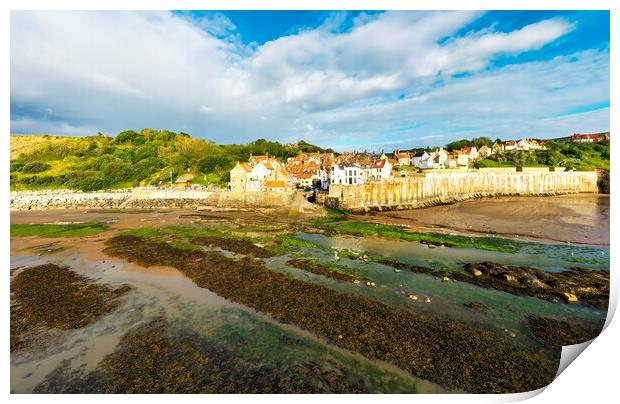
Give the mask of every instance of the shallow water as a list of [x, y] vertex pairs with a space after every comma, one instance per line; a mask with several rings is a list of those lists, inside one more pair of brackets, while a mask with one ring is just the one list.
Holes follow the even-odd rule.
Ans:
[[134, 288], [123, 299], [123, 303], [114, 311], [103, 317], [93, 324], [81, 329], [56, 332], [53, 347], [41, 352], [18, 352], [11, 355], [11, 390], [16, 393], [32, 392], [55, 368], [68, 363], [69, 369], [85, 373], [93, 370], [104, 357], [114, 351], [121, 338], [128, 330], [163, 314], [179, 332], [196, 332], [208, 340], [229, 348], [256, 362], [280, 366], [306, 363], [310, 360], [326, 364], [337, 363], [370, 389], [379, 392], [436, 392], [444, 390], [435, 384], [416, 378], [392, 365], [380, 361], [370, 360], [358, 354], [338, 348], [295, 326], [281, 324], [270, 318], [244, 306], [231, 302], [197, 285], [178, 273], [163, 274], [159, 271], [152, 274], [145, 270], [132, 264], [111, 260], [91, 260], [86, 254], [66, 251], [53, 256], [43, 257], [28, 255], [12, 255], [11, 268], [36, 265], [48, 262], [71, 266], [77, 272], [113, 286], [128, 284]]
[[328, 237], [321, 234], [298, 233], [297, 237], [308, 240], [320, 245], [337, 249], [349, 249], [368, 252], [392, 258], [413, 264], [424, 266], [434, 263], [438, 265], [446, 265], [451, 268], [458, 268], [464, 263], [490, 261], [502, 264], [517, 266], [527, 266], [549, 271], [559, 271], [576, 266], [593, 269], [609, 269], [610, 256], [608, 247], [580, 246], [565, 244], [547, 244], [531, 243], [527, 244], [517, 253], [509, 253], [469, 248], [430, 248], [426, 245], [415, 241], [404, 241], [365, 237], [357, 237], [337, 235]]

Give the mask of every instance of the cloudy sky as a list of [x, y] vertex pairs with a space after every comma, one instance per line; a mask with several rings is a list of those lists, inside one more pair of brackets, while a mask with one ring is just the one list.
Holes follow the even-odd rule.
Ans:
[[181, 131], [222, 143], [244, 143], [261, 137], [290, 143], [302, 139], [317, 144], [342, 149], [410, 147], [443, 144], [455, 139], [482, 136], [506, 139], [528, 136], [544, 138], [563, 136], [576, 132], [595, 132], [609, 130], [609, 12], [322, 12], [19, 12], [11, 12], [11, 133], [44, 133], [66, 135], [115, 134], [124, 129], [148, 127]]

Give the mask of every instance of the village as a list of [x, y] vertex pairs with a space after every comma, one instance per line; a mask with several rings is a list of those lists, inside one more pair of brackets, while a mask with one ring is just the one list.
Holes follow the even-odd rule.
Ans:
[[[503, 142], [496, 142], [491, 146], [484, 145], [479, 148], [472, 146], [450, 151], [442, 147], [414, 152], [394, 150], [391, 154], [362, 151], [345, 152], [339, 155], [332, 153], [303, 153], [298, 156], [288, 158], [286, 163], [268, 155], [251, 156], [247, 162], [238, 162], [230, 172], [230, 181], [227, 189], [234, 192], [279, 191], [290, 189], [301, 189], [319, 191], [325, 191], [329, 189], [330, 184], [347, 185], [362, 185], [369, 182], [386, 180], [390, 178], [406, 177], [413, 173], [435, 170], [461, 171], [473, 168], [475, 162], [496, 154], [521, 151], [534, 153], [546, 149], [546, 141], [524, 138], [520, 140], [510, 140]], [[602, 134], [574, 134], [569, 138], [572, 143], [595, 142], [609, 139], [609, 132]], [[180, 181], [180, 186], [188, 185], [184, 181]]]

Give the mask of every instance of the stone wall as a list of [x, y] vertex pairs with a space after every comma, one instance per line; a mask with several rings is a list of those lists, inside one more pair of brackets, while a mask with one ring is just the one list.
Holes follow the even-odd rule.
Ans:
[[27, 191], [11, 192], [10, 209], [16, 211], [29, 210], [104, 208], [196, 208], [203, 207], [226, 208], [279, 207], [288, 206], [293, 200], [296, 191], [246, 192], [211, 191], [175, 189], [137, 188], [130, 190], [125, 190], [98, 192], [83, 192], [68, 190], [40, 191]]
[[131, 190], [124, 190], [101, 192], [81, 192], [69, 190], [47, 190], [43, 191], [22, 191], [10, 193], [10, 210], [45, 210], [49, 209], [110, 208], [117, 208], [123, 205], [131, 196]]
[[415, 174], [405, 178], [397, 178], [381, 181], [372, 181], [360, 186], [346, 185], [331, 185], [329, 195], [325, 202], [326, 206], [338, 209], [356, 211], [403, 209], [422, 207], [481, 197], [519, 195], [549, 195], [598, 191], [596, 172], [552, 172], [548, 170], [538, 170], [527, 172], [517, 172], [513, 169], [512, 171], [497, 171], [439, 172]]

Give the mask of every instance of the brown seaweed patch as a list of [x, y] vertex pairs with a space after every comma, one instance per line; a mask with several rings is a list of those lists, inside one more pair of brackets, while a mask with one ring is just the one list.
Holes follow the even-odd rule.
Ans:
[[262, 262], [246, 258], [239, 260], [230, 259], [219, 253], [187, 250], [133, 236], [116, 236], [107, 241], [106, 253], [145, 265], [167, 265], [176, 267], [195, 283], [226, 298], [271, 315], [282, 323], [291, 323], [325, 338], [342, 347], [359, 352], [367, 357], [391, 362], [421, 378], [437, 382], [445, 387], [473, 392], [490, 393], [529, 391], [543, 387], [553, 380], [559, 361], [559, 350], [528, 350], [516, 347], [507, 340], [488, 331], [477, 329], [455, 320], [441, 320], [417, 314], [406, 308], [388, 305], [359, 295], [345, 293], [319, 285], [305, 282], [268, 269]]
[[609, 297], [609, 271], [580, 268], [571, 268], [562, 272], [552, 273], [529, 267], [505, 265], [487, 261], [478, 263], [468, 263], [463, 266], [463, 272], [437, 270], [410, 264], [387, 258], [382, 258], [377, 262], [399, 269], [407, 269], [413, 272], [431, 275], [439, 277], [446, 276], [457, 281], [466, 282], [480, 287], [498, 290], [519, 296], [529, 296], [553, 302], [558, 302], [566, 300], [566, 292], [577, 296], [579, 301], [586, 303], [598, 309], [607, 309]]
[[262, 247], [256, 245], [249, 240], [230, 238], [211, 236], [204, 236], [193, 239], [193, 243], [201, 245], [218, 247], [228, 251], [234, 252], [240, 254], [248, 255], [250, 254], [256, 257], [265, 258], [273, 257], [275, 255], [268, 250]]
[[45, 264], [25, 269], [15, 276], [11, 283], [11, 348], [12, 352], [30, 345], [29, 341], [37, 328], [43, 327], [67, 330], [83, 327], [97, 320], [101, 316], [113, 310], [118, 304], [117, 298], [126, 293], [131, 287], [125, 285], [116, 289], [112, 289], [104, 285], [98, 284], [89, 279], [74, 272], [69, 267], [62, 267], [52, 264]]
[[160, 318], [129, 331], [123, 336], [115, 352], [105, 357], [95, 370], [82, 377], [77, 371], [69, 371], [67, 366], [60, 366], [41, 384], [34, 391], [38, 393], [361, 393], [366, 392], [338, 363], [330, 363], [325, 366], [315, 362], [304, 363], [293, 366], [275, 368], [269, 365], [259, 364], [244, 358], [230, 350], [209, 342], [199, 335], [191, 333], [176, 333], [172, 331], [166, 321]]
[[556, 347], [559, 346], [579, 344], [596, 338], [600, 333], [604, 325], [604, 320], [592, 321], [559, 320], [553, 318], [530, 315], [527, 319], [527, 326], [531, 333], [538, 339], [546, 344]]
[[488, 308], [489, 307], [485, 304], [480, 302], [475, 301], [471, 301], [463, 304], [463, 306], [470, 309], [482, 311], [486, 311]]
[[348, 274], [343, 273], [335, 271], [327, 265], [320, 263], [310, 259], [296, 259], [298, 258], [287, 261], [287, 265], [310, 272], [315, 274], [320, 275], [334, 279], [344, 281], [353, 282], [356, 278]]

